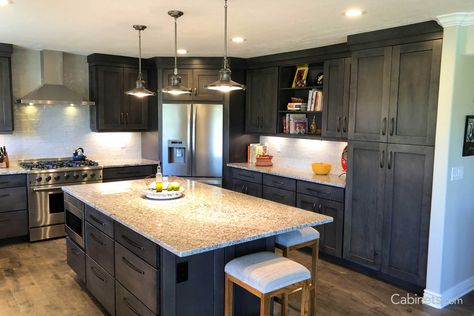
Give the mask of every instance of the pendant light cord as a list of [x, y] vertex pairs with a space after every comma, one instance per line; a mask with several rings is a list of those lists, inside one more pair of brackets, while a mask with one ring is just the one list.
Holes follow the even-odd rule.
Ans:
[[139, 67], [138, 80], [144, 80], [142, 79], [142, 75], [141, 58], [141, 30], [137, 31], [139, 32]]
[[228, 61], [227, 39], [227, 23], [228, 18], [227, 15], [227, 10], [228, 6], [227, 4], [227, 0], [225, 0], [225, 7], [224, 5], [225, 11], [225, 17], [224, 40], [224, 69], [228, 69], [229, 68]]
[[174, 75], [178, 76], [177, 59], [177, 46], [178, 48], [177, 39], [177, 17], [174, 18], [175, 34], [174, 32], [175, 37], [174, 56]]

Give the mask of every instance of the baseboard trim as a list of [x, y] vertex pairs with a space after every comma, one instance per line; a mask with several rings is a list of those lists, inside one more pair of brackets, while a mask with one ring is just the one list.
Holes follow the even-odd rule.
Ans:
[[456, 303], [456, 301], [465, 295], [474, 290], [474, 275], [468, 279], [465, 280], [450, 288], [442, 293], [438, 293], [430, 291], [426, 289], [424, 290], [423, 303], [434, 308], [441, 309], [451, 304]]

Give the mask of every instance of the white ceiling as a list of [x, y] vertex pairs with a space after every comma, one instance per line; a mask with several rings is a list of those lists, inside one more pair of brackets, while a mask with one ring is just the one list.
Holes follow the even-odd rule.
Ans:
[[[221, 56], [223, 51], [223, 0], [79, 0], [13, 0], [15, 4], [0, 8], [0, 42], [13, 44], [35, 49], [51, 49], [86, 55], [93, 52], [132, 56], [137, 56], [137, 35], [130, 25], [140, 23], [150, 27], [143, 33], [143, 51], [145, 57], [160, 56], [169, 56], [173, 54], [173, 22], [166, 12], [172, 9], [179, 9], [186, 13], [179, 20], [179, 47], [187, 49], [190, 56]], [[229, 56], [250, 57], [327, 45], [345, 41], [347, 35], [430, 20], [441, 14], [474, 11], [474, 0], [229, 0], [229, 37], [240, 35], [248, 39], [242, 44], [229, 43]], [[352, 7], [359, 7], [367, 13], [358, 18], [347, 18], [341, 13]]]

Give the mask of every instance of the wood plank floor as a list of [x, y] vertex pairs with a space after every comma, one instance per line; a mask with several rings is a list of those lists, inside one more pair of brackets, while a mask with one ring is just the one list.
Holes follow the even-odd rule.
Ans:
[[[65, 238], [43, 242], [29, 243], [0, 244], [0, 316], [36, 315], [41, 316], [66, 315], [71, 316], [80, 315], [89, 316], [105, 314], [92, 297], [88, 295], [75, 279], [75, 275], [66, 264]], [[335, 315], [436, 315], [459, 315], [474, 316], [474, 292], [463, 298], [463, 304], [440, 310], [421, 305], [402, 306], [392, 304], [390, 298], [392, 294], [397, 293], [403, 296], [407, 293], [396, 287], [322, 260], [320, 262], [318, 291], [318, 316]], [[292, 258], [309, 266], [310, 257], [302, 253], [294, 253]], [[298, 298], [296, 294], [291, 300], [296, 305]], [[291, 310], [290, 315], [298, 315], [297, 311]], [[277, 316], [279, 309], [277, 305], [275, 309]]]

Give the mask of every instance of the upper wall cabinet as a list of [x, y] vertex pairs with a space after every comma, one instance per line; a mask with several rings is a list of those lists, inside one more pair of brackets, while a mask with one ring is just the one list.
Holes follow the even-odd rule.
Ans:
[[[181, 100], [186, 101], [216, 101], [223, 102], [224, 98], [224, 93], [207, 89], [206, 86], [211, 83], [218, 80], [219, 76], [219, 71], [216, 69], [179, 69], [179, 75], [181, 76], [183, 85], [191, 89], [191, 93], [176, 96], [171, 94], [165, 93], [163, 95], [163, 100], [177, 101]], [[165, 69], [163, 72], [162, 86], [165, 87], [170, 84], [173, 73], [173, 69]]]
[[12, 97], [11, 74], [11, 65], [10, 56], [12, 52], [12, 46], [7, 44], [0, 44], [0, 133], [5, 133], [13, 131], [13, 104]]
[[341, 59], [329, 60], [324, 63], [324, 77], [325, 83], [323, 93], [323, 100], [324, 104], [323, 108], [322, 131], [322, 136], [330, 138], [347, 138], [349, 111], [349, 96], [350, 74], [350, 67], [351, 63], [350, 58], [343, 58]]
[[246, 111], [246, 131], [249, 133], [276, 133], [276, 127], [278, 88], [278, 67], [271, 67], [267, 68], [247, 70]]
[[[112, 65], [92, 65], [90, 68], [90, 99], [96, 102], [95, 106], [91, 106], [91, 129], [98, 132], [129, 131], [143, 131], [148, 129], [148, 102], [149, 98], [141, 98], [125, 95], [125, 91], [132, 89], [135, 85], [138, 73], [138, 69], [129, 67]], [[146, 81], [146, 72], [143, 72], [144, 80]]]
[[354, 52], [352, 61], [350, 111], [349, 139], [354, 140], [378, 141], [404, 144], [425, 145], [434, 145], [436, 123], [437, 101], [439, 79], [442, 39], [389, 47]]

